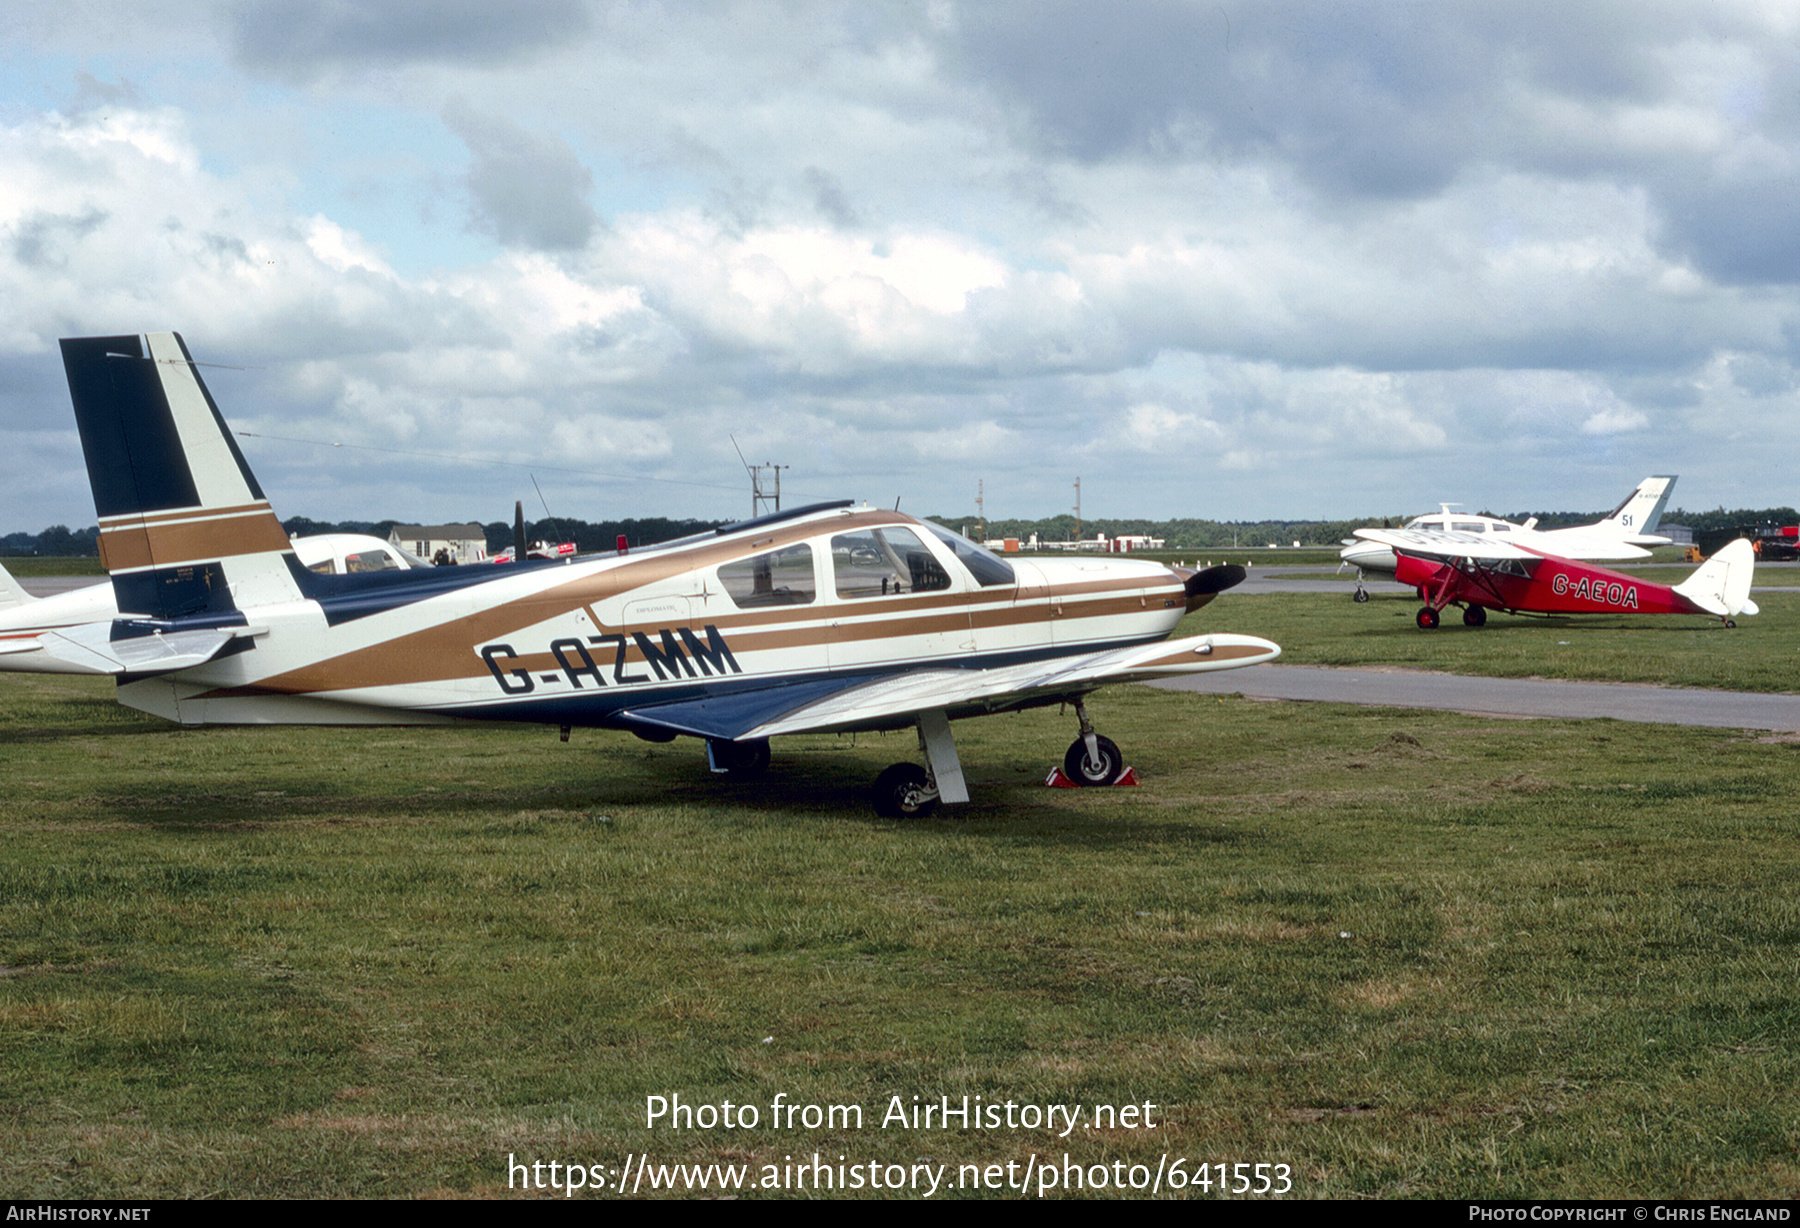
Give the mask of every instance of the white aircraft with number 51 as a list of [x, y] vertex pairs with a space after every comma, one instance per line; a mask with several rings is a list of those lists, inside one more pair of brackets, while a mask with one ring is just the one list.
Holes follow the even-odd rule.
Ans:
[[1064, 767], [1077, 783], [1111, 784], [1123, 769], [1117, 746], [1095, 733], [1082, 700], [1102, 685], [1250, 665], [1277, 657], [1279, 647], [1256, 637], [1214, 634], [1167, 641], [1182, 617], [1243, 577], [1235, 566], [1192, 573], [1138, 560], [1007, 561], [940, 527], [897, 513], [833, 502], [787, 511], [626, 554], [490, 566], [323, 577], [303, 568], [177, 334], [64, 339], [63, 355], [99, 516], [101, 554], [125, 617], [80, 629], [84, 646], [118, 675], [121, 702], [181, 723], [434, 723], [466, 718], [622, 729], [656, 742], [684, 735], [704, 738], [714, 771], [751, 777], [769, 763], [769, 738], [807, 732], [918, 728], [927, 766], [896, 764], [877, 780], [876, 806], [899, 816], [968, 800], [949, 722], [974, 715], [1071, 702], [1081, 725]]

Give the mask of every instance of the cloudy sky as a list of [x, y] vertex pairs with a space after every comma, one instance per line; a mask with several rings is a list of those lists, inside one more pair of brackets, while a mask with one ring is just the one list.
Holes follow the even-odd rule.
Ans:
[[535, 478], [555, 514], [585, 518], [747, 515], [746, 458], [782, 464], [785, 502], [848, 496], [918, 512], [973, 513], [980, 481], [990, 517], [1068, 511], [1079, 475], [1086, 516], [1333, 517], [1426, 510], [1442, 499], [1477, 508], [1601, 508], [1651, 471], [1680, 473], [1675, 503], [1693, 507], [1792, 504], [1800, 411], [1800, 9], [1791, 4], [1165, 2], [606, 3], [601, 0], [11, 1], [0, 14], [0, 531], [94, 522], [55, 341], [63, 335], [181, 331], [280, 514], [329, 518], [505, 519]]

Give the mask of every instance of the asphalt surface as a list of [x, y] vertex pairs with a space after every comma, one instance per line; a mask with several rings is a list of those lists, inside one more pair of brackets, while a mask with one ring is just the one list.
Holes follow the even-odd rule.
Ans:
[[1800, 732], [1800, 695], [1775, 695], [1637, 685], [1487, 678], [1405, 670], [1265, 665], [1149, 683], [1167, 689], [1219, 694], [1238, 694], [1263, 699], [1448, 710], [1480, 715], [1549, 718], [1610, 718], [1624, 721], [1792, 732]]

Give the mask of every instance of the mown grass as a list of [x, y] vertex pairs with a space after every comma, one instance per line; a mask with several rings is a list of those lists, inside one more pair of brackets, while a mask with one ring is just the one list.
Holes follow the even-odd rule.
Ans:
[[[975, 802], [958, 815], [902, 825], [873, 819], [862, 793], [879, 768], [912, 752], [908, 737], [785, 740], [766, 781], [746, 789], [709, 778], [690, 743], [657, 748], [617, 735], [471, 726], [441, 730], [173, 729], [115, 707], [103, 682], [23, 676], [1, 680], [0, 1040], [6, 1065], [0, 1179], [13, 1197], [506, 1195], [508, 1156], [618, 1165], [628, 1151], [667, 1161], [826, 1159], [1002, 1163], [1040, 1157], [1292, 1164], [1296, 1194], [1320, 1196], [1792, 1196], [1799, 1179], [1796, 745], [1715, 731], [1270, 704], [1123, 687], [1095, 698], [1093, 712], [1146, 779], [1142, 789], [1049, 791], [1039, 783], [1074, 731], [1053, 709], [956, 727]], [[910, 1132], [877, 1127], [890, 1096], [1158, 1106], [1155, 1130]], [[859, 1103], [863, 1130], [647, 1130], [644, 1098], [676, 1093], [691, 1103]]]
[[47, 557], [27, 556], [23, 557], [0, 557], [0, 565], [16, 577], [83, 576], [103, 578], [106, 574], [97, 557]]

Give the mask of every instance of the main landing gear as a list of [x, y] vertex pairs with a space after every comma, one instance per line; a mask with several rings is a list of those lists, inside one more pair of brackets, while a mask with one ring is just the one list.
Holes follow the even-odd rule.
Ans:
[[893, 764], [879, 775], [873, 789], [873, 801], [878, 814], [884, 817], [906, 819], [924, 817], [941, 803], [965, 804], [969, 798], [946, 713], [940, 709], [921, 713], [918, 722], [919, 741], [928, 766], [923, 767], [910, 763]]
[[[1467, 605], [1462, 612], [1462, 621], [1465, 626], [1476, 628], [1484, 626], [1487, 620], [1485, 608], [1477, 605]], [[1430, 606], [1425, 606], [1419, 610], [1416, 619], [1417, 626], [1424, 630], [1436, 629], [1440, 624], [1440, 615], [1438, 610]]]
[[[900, 762], [884, 770], [874, 783], [873, 800], [878, 813], [884, 817], [906, 819], [921, 817], [932, 812], [940, 803], [956, 805], [970, 800], [945, 713], [941, 710], [921, 713], [918, 724], [920, 742], [928, 766]], [[1061, 774], [1065, 779], [1051, 782], [1065, 785], [1104, 786], [1137, 782], [1112, 739], [1098, 735], [1082, 701], [1074, 701], [1081, 733], [1065, 752]]]

